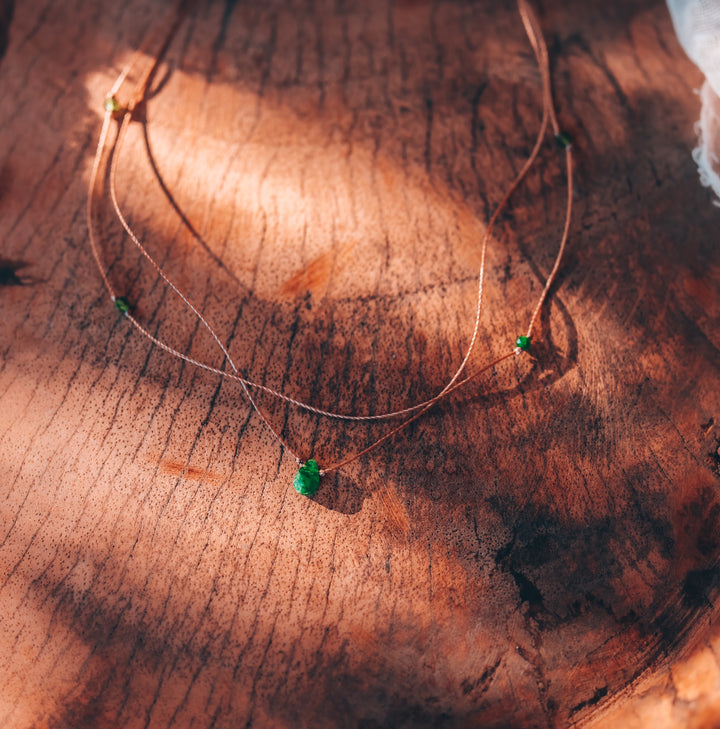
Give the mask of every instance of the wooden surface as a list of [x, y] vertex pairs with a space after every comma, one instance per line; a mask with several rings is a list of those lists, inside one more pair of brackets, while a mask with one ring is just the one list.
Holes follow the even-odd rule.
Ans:
[[[175, 361], [137, 336], [108, 301], [89, 249], [84, 207], [105, 92], [135, 49], [167, 23], [171, 5], [150, 0], [3, 1], [0, 20], [0, 404], [0, 725], [8, 729], [106, 727], [714, 727], [720, 725], [720, 634], [715, 627], [720, 579], [720, 212], [700, 185], [690, 156], [700, 76], [679, 50], [663, 3], [640, 0], [583, 6], [544, 0], [538, 12], [548, 41], [560, 120], [576, 141], [578, 171], [571, 245], [538, 335], [537, 360], [514, 360], [449, 399], [388, 444], [324, 482], [314, 502], [292, 491], [294, 464], [252, 414], [238, 387]], [[515, 10], [488, 2], [202, 3], [179, 27], [147, 109], [147, 148], [140, 122], [131, 127], [117, 176], [121, 205], [154, 254], [215, 323], [245, 373], [322, 406], [363, 413], [405, 405], [438, 391], [460, 359], [471, 330], [480, 237], [489, 212], [528, 153], [539, 122], [539, 76]], [[477, 366], [502, 353], [522, 330], [556, 249], [564, 207], [563, 161], [549, 143], [492, 240]], [[211, 342], [124, 238], [105, 203], [96, 221], [111, 278], [152, 332], [214, 364], [221, 362]], [[342, 426], [264, 402], [294, 448], [325, 463], [352, 453], [383, 432], [382, 426]], [[160, 186], [161, 179], [196, 233], [183, 223]]]

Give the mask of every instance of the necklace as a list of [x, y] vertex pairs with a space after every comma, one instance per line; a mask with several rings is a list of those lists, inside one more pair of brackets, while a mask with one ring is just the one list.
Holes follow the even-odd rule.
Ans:
[[[524, 28], [534, 52], [542, 80], [542, 119], [533, 149], [521, 169], [506, 190], [491, 216], [480, 244], [480, 265], [478, 275], [474, 327], [462, 361], [439, 392], [430, 398], [397, 410], [371, 415], [348, 414], [326, 410], [252, 380], [241, 374], [229, 352], [208, 320], [162, 269], [136, 234], [123, 213], [118, 201], [116, 181], [119, 156], [126, 131], [139, 105], [145, 102], [152, 77], [182, 19], [182, 14], [178, 13], [152, 66], [125, 104], [118, 102], [118, 95], [133, 65], [132, 61], [117, 78], [104, 102], [105, 114], [90, 177], [86, 214], [91, 250], [106, 289], [115, 307], [143, 337], [169, 354], [192, 365], [238, 383], [251, 406], [278, 443], [294, 457], [298, 466], [293, 482], [294, 488], [303, 495], [312, 496], [318, 489], [321, 476], [340, 469], [374, 450], [405, 428], [450, 394], [511, 357], [529, 353], [535, 324], [557, 274], [568, 239], [572, 210], [573, 182], [572, 146], [568, 135], [561, 131], [556, 115], [551, 89], [548, 54], [537, 18], [526, 0], [518, 0], [518, 9]], [[511, 196], [536, 161], [549, 126], [565, 156], [567, 183], [567, 200], [564, 227], [554, 262], [532, 311], [527, 328], [506, 353], [470, 373], [466, 369], [479, 335], [488, 244], [496, 222]], [[127, 297], [117, 294], [102, 260], [94, 229], [94, 206], [98, 178], [104, 159], [112, 210], [128, 237], [160, 277], [211, 336], [231, 370], [220, 369], [192, 357], [155, 336], [134, 315]], [[314, 456], [303, 461], [286, 441], [257, 402], [259, 392], [321, 417], [344, 421], [379, 421], [395, 419], [401, 421], [366, 447], [334, 463], [320, 467]], [[116, 137], [107, 145], [113, 120], [117, 125]]]

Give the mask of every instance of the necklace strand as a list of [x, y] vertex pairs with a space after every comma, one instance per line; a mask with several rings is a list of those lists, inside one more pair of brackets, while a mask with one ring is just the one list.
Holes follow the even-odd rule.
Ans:
[[[119, 75], [106, 98], [104, 119], [91, 173], [87, 206], [87, 218], [90, 246], [104, 284], [115, 306], [146, 339], [169, 354], [194, 366], [239, 383], [251, 406], [277, 441], [294, 457], [300, 468], [295, 484], [298, 489], [298, 477], [309, 467], [313, 489], [304, 493], [313, 494], [319, 477], [340, 469], [374, 450], [420, 417], [434, 405], [472, 380], [515, 355], [528, 352], [535, 324], [557, 275], [569, 235], [572, 211], [573, 181], [572, 147], [568, 136], [561, 132], [556, 115], [552, 95], [548, 53], [537, 18], [526, 0], [518, 0], [518, 10], [538, 64], [542, 85], [542, 119], [533, 149], [493, 212], [481, 241], [481, 250], [473, 331], [462, 361], [443, 388], [431, 398], [407, 407], [382, 413], [359, 415], [335, 412], [317, 407], [243, 376], [225, 346], [208, 320], [162, 269], [143, 244], [128, 222], [118, 202], [116, 181], [118, 161], [127, 129], [139, 104], [146, 101], [149, 83], [182, 18], [182, 12], [177, 12], [175, 22], [166, 36], [163, 47], [127, 105], [121, 107], [116, 98], [133, 65], [133, 60]], [[496, 222], [512, 195], [536, 161], [549, 126], [566, 155], [567, 199], [563, 231], [553, 265], [531, 315], [525, 335], [518, 336], [514, 349], [470, 374], [464, 374], [478, 339], [482, 308], [487, 248]], [[159, 276], [175, 293], [211, 335], [232, 371], [223, 370], [198, 360], [176, 349], [152, 334], [133, 315], [126, 297], [117, 296], [103, 264], [94, 232], [93, 205], [102, 160], [105, 155], [112, 118], [119, 119], [117, 132], [108, 152], [107, 172], [111, 202], [114, 213], [129, 238]], [[313, 458], [304, 463], [272, 425], [267, 415], [257, 402], [251, 390], [258, 391], [319, 416], [346, 421], [376, 421], [410, 416], [364, 448], [335, 463], [320, 469]]]

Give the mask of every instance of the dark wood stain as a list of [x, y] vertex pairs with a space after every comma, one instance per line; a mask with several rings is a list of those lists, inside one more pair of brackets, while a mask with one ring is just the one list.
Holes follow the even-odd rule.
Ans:
[[10, 34], [10, 28], [14, 12], [14, 0], [0, 0], [0, 60], [1, 62], [8, 48]]
[[163, 474], [194, 481], [204, 480], [211, 482], [218, 482], [223, 479], [220, 475], [198, 467], [190, 466], [177, 461], [165, 459], [160, 462], [159, 470]]
[[32, 264], [21, 260], [14, 261], [7, 259], [0, 258], [0, 286], [19, 286], [30, 285], [37, 282], [35, 278], [18, 273]]

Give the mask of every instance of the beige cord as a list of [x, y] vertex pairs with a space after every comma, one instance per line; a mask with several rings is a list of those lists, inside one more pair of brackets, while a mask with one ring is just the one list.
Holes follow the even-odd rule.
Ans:
[[98, 175], [108, 138], [110, 123], [114, 116], [121, 119], [118, 131], [109, 153], [109, 187], [113, 210], [130, 239], [158, 274], [192, 312], [212, 336], [233, 371], [228, 372], [201, 362], [181, 352], [155, 337], [133, 317], [127, 307], [118, 307], [138, 331], [156, 346], [184, 361], [218, 375], [239, 382], [251, 405], [279, 443], [301, 463], [300, 459], [270, 423], [268, 417], [257, 404], [249, 389], [255, 389], [314, 414], [330, 418], [351, 421], [373, 421], [412, 415], [366, 447], [341, 461], [321, 470], [321, 475], [334, 471], [369, 453], [418, 418], [439, 401], [471, 380], [525, 349], [519, 346], [473, 373], [462, 377], [478, 339], [482, 307], [487, 248], [497, 219], [536, 160], [547, 131], [548, 123], [565, 148], [568, 187], [565, 225], [554, 263], [532, 313], [526, 335], [528, 345], [535, 323], [557, 274], [568, 239], [571, 220], [573, 188], [572, 181], [573, 170], [571, 146], [560, 130], [553, 103], [547, 48], [536, 16], [525, 0], [518, 0], [518, 9], [538, 63], [542, 81], [543, 114], [539, 131], [531, 153], [503, 196], [490, 219], [481, 242], [481, 259], [478, 277], [476, 313], [471, 339], [462, 361], [445, 386], [433, 397], [408, 407], [375, 415], [351, 415], [322, 409], [241, 376], [235, 362], [211, 325], [198, 309], [173, 282], [149, 253], [130, 226], [119, 205], [116, 184], [118, 162], [126, 131], [135, 109], [146, 97], [149, 82], [182, 17], [179, 11], [165, 39], [163, 49], [137, 89], [129, 104], [124, 109], [114, 100], [134, 63], [125, 68], [113, 85], [106, 104], [106, 111], [90, 178], [87, 211], [90, 246], [104, 283], [113, 301], [119, 303], [102, 262], [94, 234], [93, 205]]

